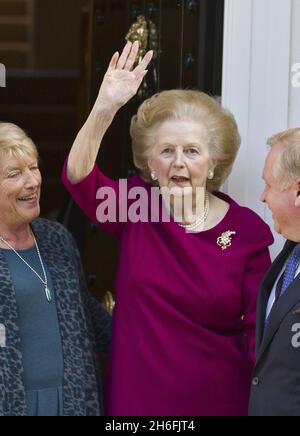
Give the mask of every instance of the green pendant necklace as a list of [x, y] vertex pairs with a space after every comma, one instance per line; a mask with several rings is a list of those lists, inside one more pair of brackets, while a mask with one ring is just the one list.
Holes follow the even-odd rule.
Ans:
[[38, 255], [42, 269], [44, 277], [44, 281], [42, 278], [28, 263], [2, 236], [0, 236], [0, 240], [10, 248], [27, 266], [39, 279], [42, 283], [43, 283], [45, 292], [46, 299], [50, 304], [52, 301], [52, 292], [48, 286], [48, 281], [45, 269], [39, 249], [36, 239], [33, 233], [32, 234], [35, 244], [35, 245]]

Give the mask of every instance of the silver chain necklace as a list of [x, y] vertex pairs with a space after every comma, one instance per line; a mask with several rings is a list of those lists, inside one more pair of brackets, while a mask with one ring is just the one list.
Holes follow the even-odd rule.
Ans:
[[35, 245], [38, 255], [43, 272], [44, 277], [44, 281], [42, 278], [28, 263], [2, 236], [0, 236], [0, 240], [10, 248], [27, 266], [39, 279], [43, 284], [45, 288], [45, 293], [48, 303], [52, 303], [52, 292], [49, 288], [48, 285], [48, 281], [44, 266], [39, 249], [36, 239], [33, 233], [32, 234], [35, 244]]

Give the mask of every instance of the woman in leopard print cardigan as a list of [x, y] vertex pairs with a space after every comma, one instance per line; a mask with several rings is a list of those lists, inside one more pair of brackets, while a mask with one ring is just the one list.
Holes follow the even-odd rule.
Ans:
[[[47, 397], [43, 398], [44, 406], [35, 405], [36, 409], [29, 410], [29, 401], [38, 402], [39, 395], [48, 395], [49, 391], [43, 389], [43, 377], [39, 374], [53, 374], [52, 361], [55, 369], [60, 368], [59, 377], [62, 392], [61, 401], [57, 415], [72, 416], [97, 416], [102, 414], [102, 399], [100, 375], [98, 364], [99, 351], [107, 351], [110, 342], [111, 320], [99, 303], [88, 294], [79, 254], [72, 237], [64, 227], [57, 223], [38, 218], [39, 212], [39, 195], [41, 180], [38, 168], [31, 163], [32, 157], [37, 161], [37, 155], [33, 144], [20, 128], [10, 124], [0, 122], [0, 200], [1, 204], [0, 217], [0, 253], [0, 416], [9, 416], [48, 415], [54, 416], [47, 405]], [[38, 278], [15, 253], [19, 253], [23, 258], [33, 250], [36, 256], [36, 245], [39, 249], [42, 261], [30, 265], [44, 278], [41, 266], [43, 262], [52, 295], [51, 302], [47, 301], [44, 286]], [[31, 381], [36, 379], [40, 390], [35, 399], [29, 398], [26, 383], [29, 377]], [[47, 322], [48, 310], [54, 311], [57, 327], [55, 347], [51, 348], [54, 342], [55, 332], [51, 330], [52, 324]], [[14, 148], [9, 146], [8, 138], [13, 138]], [[11, 149], [12, 154], [8, 156], [4, 147]], [[47, 380], [47, 389], [51, 385], [51, 381]], [[32, 351], [36, 352], [34, 356], [27, 355]], [[15, 271], [10, 265], [17, 265]], [[40, 324], [33, 324], [36, 318]], [[57, 354], [52, 350], [61, 350]], [[33, 336], [28, 335], [29, 330]]]

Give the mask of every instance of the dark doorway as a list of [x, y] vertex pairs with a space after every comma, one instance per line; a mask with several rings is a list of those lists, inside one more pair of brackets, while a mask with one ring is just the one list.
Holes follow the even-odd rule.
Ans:
[[218, 97], [221, 92], [224, 0], [1, 0], [0, 5], [0, 62], [7, 67], [7, 88], [0, 88], [0, 120], [16, 123], [29, 133], [39, 147], [43, 177], [42, 215], [51, 219], [60, 219], [71, 230], [78, 242], [83, 258], [90, 289], [99, 298], [113, 289], [118, 258], [116, 244], [95, 226], [90, 224], [69, 198], [60, 181], [61, 168], [77, 132], [87, 116], [96, 98], [99, 86], [113, 52], [121, 49], [130, 30], [133, 35], [140, 24], [147, 30], [147, 45], [155, 50], [156, 54], [149, 75], [138, 96], [119, 113], [104, 140], [99, 161], [104, 172], [112, 178], [126, 177], [135, 171], [132, 160], [129, 132], [130, 119], [145, 98], [163, 89], [178, 88], [197, 88]]
[[[217, 97], [221, 94], [223, 42], [224, 0], [95, 0], [90, 2], [89, 39], [86, 43], [87, 54], [86, 75], [91, 80], [85, 94], [89, 100], [86, 107], [90, 108], [96, 98], [100, 83], [113, 53], [123, 47], [126, 36], [130, 30], [140, 34], [147, 31], [148, 48], [154, 49], [156, 53], [147, 80], [138, 96], [119, 112], [112, 127], [104, 139], [98, 164], [106, 174], [113, 178], [127, 177], [135, 171], [132, 159], [129, 131], [130, 120], [143, 100], [148, 96], [165, 89], [180, 88], [197, 88]], [[102, 231], [92, 225], [86, 227], [85, 244], [88, 249], [85, 256], [86, 268], [93, 288], [102, 294], [109, 290], [113, 290], [115, 273], [117, 266], [117, 247]]]
[[7, 68], [7, 87], [0, 90], [0, 120], [17, 124], [29, 134], [39, 148], [43, 178], [42, 215], [54, 219], [68, 198], [60, 183], [60, 175], [61, 167], [78, 128], [80, 70], [82, 53], [81, 40], [82, 25], [81, 0], [8, 0], [0, 2], [0, 60]]

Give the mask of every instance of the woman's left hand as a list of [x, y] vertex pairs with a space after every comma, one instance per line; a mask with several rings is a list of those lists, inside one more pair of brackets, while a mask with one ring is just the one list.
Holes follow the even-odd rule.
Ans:
[[128, 42], [124, 48], [121, 56], [117, 53], [115, 53], [111, 60], [110, 64], [102, 82], [98, 97], [98, 105], [113, 108], [119, 108], [125, 105], [137, 92], [141, 84], [143, 79], [147, 73], [147, 68], [153, 56], [153, 51], [148, 51], [139, 64], [133, 69], [139, 50], [139, 43], [137, 42], [132, 43]]

